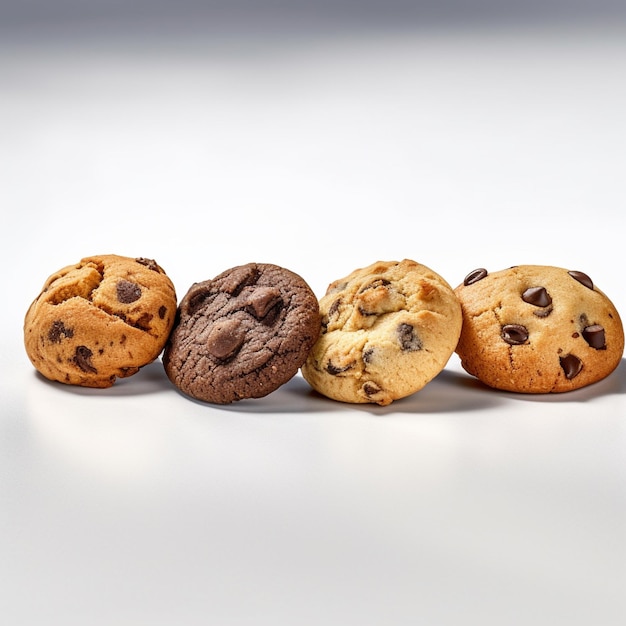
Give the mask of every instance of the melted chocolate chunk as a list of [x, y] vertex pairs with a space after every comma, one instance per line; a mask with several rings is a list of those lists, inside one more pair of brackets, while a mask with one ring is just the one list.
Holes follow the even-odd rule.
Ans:
[[417, 351], [422, 349], [422, 343], [416, 334], [413, 326], [406, 323], [402, 323], [396, 329], [398, 340], [403, 351]]
[[382, 391], [380, 387], [379, 387], [374, 383], [370, 381], [365, 383], [362, 388], [365, 394], [369, 396], [373, 396]]
[[360, 289], [358, 293], [362, 293], [368, 290], [375, 289], [375, 288], [387, 286], [391, 284], [391, 281], [381, 278], [373, 281], [364, 286]]
[[465, 278], [463, 282], [464, 286], [468, 286], [481, 280], [488, 275], [488, 271], [483, 268], [478, 268], [469, 273]]
[[331, 317], [338, 313], [341, 303], [341, 298], [335, 299], [329, 308], [328, 313], [328, 317]]
[[63, 322], [58, 320], [53, 322], [49, 330], [48, 335], [48, 339], [53, 343], [59, 343], [65, 338], [72, 338], [74, 334], [73, 329], [69, 328], [66, 328]]
[[116, 294], [119, 302], [125, 304], [129, 304], [136, 301], [141, 297], [142, 293], [141, 287], [137, 284], [133, 282], [125, 280], [119, 280], [116, 286]]
[[374, 353], [374, 348], [367, 348], [362, 354], [362, 358], [364, 363], [368, 364], [372, 362]]
[[163, 305], [161, 306], [160, 306], [158, 311], [158, 315], [160, 319], [164, 319], [167, 311], [167, 308]]
[[360, 305], [357, 310], [358, 310], [359, 314], [365, 317], [369, 317], [378, 315], [379, 314], [375, 311], [369, 311]]
[[225, 359], [234, 355], [240, 348], [243, 344], [245, 339], [245, 330], [241, 328], [241, 324], [239, 320], [235, 319], [227, 319], [215, 324], [209, 333], [207, 340], [207, 349], [213, 356], [219, 359]]
[[590, 347], [597, 349], [604, 349], [606, 348], [604, 328], [601, 325], [595, 324], [584, 328], [582, 332], [583, 337]]
[[[207, 301], [215, 295], [210, 291], [210, 287], [202, 286], [198, 283], [196, 283], [190, 288], [186, 308], [185, 314], [191, 317], [199, 310], [205, 306]], [[181, 312], [177, 310], [177, 321], [180, 316]], [[191, 292], [195, 289], [194, 293]]]
[[592, 290], [594, 289], [593, 283], [590, 277], [586, 274], [582, 272], [578, 271], [569, 271], [568, 274], [573, 278], [582, 284], [586, 287]]
[[233, 269], [229, 276], [224, 279], [222, 283], [221, 290], [229, 294], [234, 297], [238, 296], [245, 287], [254, 285], [258, 281], [259, 275], [259, 271], [257, 268], [250, 266], [243, 266]]
[[539, 307], [547, 307], [552, 303], [552, 299], [544, 287], [532, 287], [525, 290], [522, 294], [523, 301], [532, 305]]
[[249, 296], [247, 308], [250, 313], [258, 320], [264, 320], [270, 311], [275, 308], [279, 309], [283, 307], [283, 303], [279, 289], [268, 287], [259, 287]]
[[582, 362], [579, 358], [572, 354], [568, 354], [562, 357], [559, 357], [560, 363], [561, 366], [567, 379], [570, 380], [577, 376], [581, 371], [583, 366]]
[[511, 345], [520, 345], [525, 343], [528, 341], [529, 335], [527, 328], [521, 325], [515, 324], [509, 324], [502, 327], [501, 338], [507, 343]]
[[97, 369], [93, 366], [91, 362], [92, 352], [88, 347], [81, 345], [76, 348], [75, 353], [73, 360], [74, 364], [85, 373], [90, 373], [97, 374]]
[[353, 367], [353, 363], [343, 367], [339, 367], [335, 366], [329, 361], [327, 365], [326, 370], [329, 374], [334, 375], [338, 375], [347, 371]]
[[155, 260], [144, 258], [136, 258], [135, 260], [136, 262], [145, 266], [150, 270], [155, 271], [159, 273], [164, 273], [161, 267], [157, 264]]

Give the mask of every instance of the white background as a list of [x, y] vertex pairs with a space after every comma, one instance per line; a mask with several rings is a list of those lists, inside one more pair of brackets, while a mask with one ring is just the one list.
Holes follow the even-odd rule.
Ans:
[[0, 348], [0, 613], [10, 625], [258, 625], [622, 625], [626, 617], [626, 365], [592, 388], [555, 396], [524, 396], [487, 390], [462, 372], [455, 354], [442, 374], [418, 394], [387, 407], [342, 405], [314, 395], [300, 375], [267, 398], [222, 408], [193, 402], [175, 392], [158, 361], [106, 391], [52, 385], [36, 374], [22, 349], [22, 317], [49, 274], [88, 255], [108, 253], [155, 258], [173, 279], [180, 299], [191, 284], [248, 261], [277, 263], [300, 273], [320, 297], [331, 281], [373, 261], [412, 258], [433, 268], [455, 286], [476, 266], [496, 270], [523, 263], [555, 265], [585, 271], [624, 313], [624, 204], [626, 196], [626, 28], [623, 20], [581, 19], [369, 22], [354, 28], [328, 20], [309, 29], [271, 22], [266, 15], [222, 28], [212, 22], [102, 24], [6, 29], [0, 43], [0, 254], [4, 272]]

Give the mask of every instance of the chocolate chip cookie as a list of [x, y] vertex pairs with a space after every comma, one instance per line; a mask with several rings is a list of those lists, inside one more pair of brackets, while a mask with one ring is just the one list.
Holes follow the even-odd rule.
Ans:
[[322, 332], [302, 369], [303, 376], [315, 390], [332, 399], [353, 403], [373, 403], [385, 405], [420, 390], [442, 370], [453, 353], [461, 330], [461, 312], [459, 303], [450, 285], [431, 269], [414, 261], [406, 259], [400, 262], [378, 262], [358, 270], [330, 284], [320, 303], [322, 318]]
[[85, 257], [78, 264], [65, 267], [48, 278], [41, 292], [28, 309], [24, 323], [24, 338], [26, 351], [35, 368], [46, 378], [68, 384], [100, 388], [111, 387], [117, 378], [130, 376], [155, 359], [163, 349], [175, 319], [177, 301], [174, 286], [164, 271], [154, 260], [113, 255]]
[[227, 270], [213, 279], [194, 284], [180, 303], [175, 327], [166, 346], [163, 361], [168, 378], [184, 393], [201, 401], [224, 404], [247, 398], [261, 398], [294, 377], [320, 333], [320, 318], [317, 298], [307, 283], [298, 275], [284, 268], [272, 264], [250, 263]]
[[588, 274], [549, 266], [521, 265], [493, 273], [481, 268], [470, 272], [455, 291], [461, 303], [463, 314], [463, 327], [457, 350], [466, 371], [490, 386], [498, 389], [527, 393], [563, 392], [580, 388], [603, 379], [617, 367], [624, 352], [624, 333], [619, 314], [607, 296], [597, 288]]

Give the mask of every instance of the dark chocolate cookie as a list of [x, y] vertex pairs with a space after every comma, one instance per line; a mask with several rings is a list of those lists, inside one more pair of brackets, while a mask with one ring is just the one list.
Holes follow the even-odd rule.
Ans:
[[166, 346], [163, 358], [165, 370], [172, 383], [187, 395], [206, 402], [225, 404], [242, 399], [266, 396], [293, 377], [305, 360], [320, 332], [320, 318], [318, 301], [308, 284], [298, 275], [284, 268], [271, 264], [251, 263], [227, 270], [213, 279], [194, 284], [179, 304], [176, 325]]

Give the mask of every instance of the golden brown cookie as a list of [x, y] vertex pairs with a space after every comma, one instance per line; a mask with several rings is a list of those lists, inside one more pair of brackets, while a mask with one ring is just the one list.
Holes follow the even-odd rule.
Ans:
[[624, 352], [624, 333], [619, 314], [608, 297], [595, 286], [590, 277], [583, 273], [550, 266], [522, 265], [492, 273], [480, 268], [470, 273], [455, 291], [461, 303], [463, 314], [463, 327], [457, 350], [465, 370], [489, 386], [504, 390], [527, 393], [563, 392], [580, 388], [603, 379], [617, 367]]
[[155, 359], [162, 351], [174, 322], [177, 302], [174, 286], [161, 267], [154, 260], [113, 255], [101, 255], [82, 259], [78, 264], [65, 267], [48, 278], [41, 292], [28, 309], [24, 323], [24, 338], [26, 351], [35, 368], [46, 378], [68, 384], [102, 388], [111, 386], [118, 377], [128, 377]]
[[385, 405], [420, 390], [443, 369], [455, 349], [461, 328], [460, 305], [451, 287], [443, 278], [427, 267], [411, 260], [397, 262], [378, 262], [353, 272], [345, 278], [333, 282], [320, 302], [322, 318], [322, 333], [302, 368], [303, 377], [319, 392], [333, 399], [354, 403], [374, 403]]

